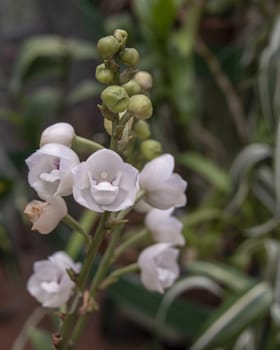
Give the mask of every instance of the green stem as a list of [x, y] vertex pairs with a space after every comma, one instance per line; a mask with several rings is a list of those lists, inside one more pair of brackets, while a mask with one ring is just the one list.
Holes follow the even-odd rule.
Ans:
[[114, 283], [121, 277], [126, 274], [133, 272], [138, 271], [139, 267], [140, 266], [136, 263], [132, 263], [134, 264], [131, 264], [122, 268], [117, 269], [110, 274], [107, 278], [103, 280], [100, 286], [100, 289], [104, 289], [106, 288], [113, 283]]
[[[73, 258], [75, 260], [80, 252], [84, 242], [83, 238], [79, 232], [75, 230], [72, 234], [67, 244], [66, 250], [67, 254]], [[86, 233], [89, 233], [98, 216], [97, 217], [97, 213], [90, 210], [85, 210], [80, 219], [80, 224]]]
[[82, 291], [83, 291], [85, 287], [88, 276], [92, 267], [93, 262], [96, 256], [98, 250], [103, 239], [105, 231], [105, 225], [107, 221], [109, 214], [110, 213], [106, 212], [101, 215], [100, 221], [93, 239], [88, 251], [82, 270], [80, 276], [77, 286], [81, 292]]
[[76, 221], [73, 217], [68, 214], [63, 218], [63, 222], [72, 229], [73, 229], [73, 231], [77, 232], [83, 236], [87, 244], [90, 244], [91, 240], [91, 236], [85, 231], [78, 221]]
[[117, 118], [114, 118], [112, 121], [112, 133], [111, 138], [110, 149], [114, 151], [117, 151], [117, 145], [118, 147], [117, 140], [116, 131], [118, 122]]
[[[103, 239], [105, 231], [105, 226], [109, 215], [108, 211], [102, 214], [96, 231], [94, 236], [89, 247], [79, 278], [77, 285], [77, 293], [83, 293], [84, 289], [85, 289], [88, 277], [98, 250]], [[68, 348], [69, 344], [70, 333], [73, 328], [73, 325], [75, 321], [77, 312], [78, 304], [77, 300], [81, 297], [77, 294], [73, 301], [72, 305], [69, 309], [74, 311], [70, 314], [69, 312], [63, 325], [61, 332], [62, 341], [59, 345], [59, 349], [64, 350]]]
[[[119, 238], [119, 237], [121, 230], [121, 226], [118, 226], [114, 232], [113, 231], [112, 236], [108, 246], [105, 253], [102, 258], [97, 271], [92, 282], [90, 290], [90, 295], [94, 298], [99, 285], [101, 280], [102, 280], [107, 271], [110, 264], [114, 248]], [[87, 313], [82, 316], [81, 316], [76, 325], [73, 332], [73, 335], [71, 343], [75, 345], [78, 340], [80, 336], [80, 334], [84, 327], [87, 321], [89, 314]]]
[[134, 204], [134, 205], [122, 211], [116, 216], [116, 220], [119, 221], [125, 218], [128, 213], [134, 208], [135, 204], [139, 202], [144, 196], [145, 195], [144, 191], [141, 190], [137, 193], [136, 198]]
[[96, 142], [86, 138], [81, 137], [76, 135], [73, 140], [73, 148], [84, 149], [95, 152], [96, 151], [104, 148], [103, 146]]
[[146, 229], [144, 229], [142, 230], [136, 234], [133, 235], [128, 239], [119, 245], [115, 251], [114, 256], [114, 260], [115, 260], [128, 248], [136, 244], [141, 241], [146, 237], [148, 236], [148, 230]]

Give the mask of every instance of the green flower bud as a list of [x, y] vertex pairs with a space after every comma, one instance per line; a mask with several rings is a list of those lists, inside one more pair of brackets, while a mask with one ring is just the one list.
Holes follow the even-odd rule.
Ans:
[[153, 84], [153, 80], [151, 74], [145, 71], [138, 71], [134, 76], [135, 81], [138, 83], [143, 90], [147, 90], [151, 89]]
[[151, 160], [157, 157], [161, 154], [162, 150], [161, 144], [158, 141], [150, 139], [149, 140], [143, 141], [141, 144], [141, 151], [143, 155], [147, 160]]
[[141, 88], [137, 82], [133, 79], [131, 80], [130, 80], [126, 83], [122, 85], [123, 89], [124, 87], [129, 96], [136, 95], [134, 94], [139, 94], [141, 92]]
[[120, 113], [126, 110], [128, 106], [129, 101], [129, 97], [126, 91], [123, 87], [117, 86], [111, 85], [113, 86], [109, 86], [102, 91], [101, 98], [103, 103], [111, 112], [116, 113]]
[[107, 69], [104, 63], [99, 65], [96, 68], [96, 73], [95, 75], [97, 80], [102, 83], [104, 84], [108, 84], [112, 82], [114, 78], [114, 74], [111, 70]]
[[97, 50], [101, 57], [105, 58], [111, 58], [120, 48], [120, 44], [116, 39], [114, 36], [110, 35], [100, 39], [97, 44]]
[[120, 54], [120, 58], [123, 63], [129, 66], [135, 66], [138, 64], [139, 60], [139, 55], [138, 51], [134, 48], [125, 48]]
[[139, 139], [144, 140], [151, 136], [149, 135], [151, 134], [149, 125], [146, 121], [142, 120], [138, 120], [135, 124], [134, 127], [134, 131], [136, 135]]
[[131, 97], [130, 97], [128, 106], [127, 110], [133, 114], [139, 119], [147, 119], [151, 117], [153, 112], [153, 108], [150, 99], [146, 96], [142, 94], [138, 94]]
[[125, 46], [128, 35], [128, 33], [124, 30], [120, 29], [116, 29], [113, 34], [113, 35], [118, 42], [119, 42], [122, 47], [124, 47]]

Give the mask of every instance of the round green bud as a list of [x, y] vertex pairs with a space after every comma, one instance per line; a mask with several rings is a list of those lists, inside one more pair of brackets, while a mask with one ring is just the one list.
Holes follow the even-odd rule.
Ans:
[[120, 54], [120, 58], [123, 63], [129, 66], [135, 66], [138, 64], [139, 60], [139, 55], [138, 51], [134, 48], [125, 48]]
[[143, 155], [147, 160], [151, 160], [157, 157], [162, 153], [162, 149], [161, 145], [158, 141], [150, 139], [149, 140], [143, 141], [141, 144], [141, 151]]
[[153, 84], [153, 80], [151, 74], [145, 71], [138, 71], [134, 76], [135, 81], [138, 83], [143, 90], [147, 90], [151, 89]]
[[128, 106], [127, 111], [135, 115], [138, 119], [147, 119], [151, 117], [153, 112], [153, 108], [150, 99], [146, 96], [142, 94], [138, 94], [131, 97], [130, 97]]
[[135, 124], [134, 126], [134, 130], [136, 137], [137, 137], [141, 140], [144, 140], [150, 137], [151, 134], [149, 125], [146, 121], [142, 120], [138, 120]]
[[111, 85], [113, 86], [109, 86], [102, 91], [101, 98], [103, 103], [111, 112], [116, 113], [120, 113], [126, 110], [128, 106], [129, 101], [129, 97], [126, 91], [123, 87], [117, 86]]
[[107, 59], [112, 57], [120, 48], [120, 44], [116, 39], [114, 36], [110, 35], [100, 39], [97, 43], [97, 50], [101, 57]]
[[112, 82], [114, 78], [114, 74], [111, 70], [107, 69], [104, 63], [99, 65], [96, 68], [96, 73], [95, 75], [97, 80], [102, 83], [104, 84], [108, 84]]
[[122, 85], [123, 89], [124, 87], [129, 96], [136, 95], [134, 94], [139, 94], [141, 92], [141, 88], [137, 82], [133, 79], [131, 80], [130, 80], [126, 83]]
[[113, 34], [114, 38], [120, 43], [120, 45], [124, 47], [125, 46], [128, 35], [128, 33], [124, 30], [120, 29], [116, 29]]

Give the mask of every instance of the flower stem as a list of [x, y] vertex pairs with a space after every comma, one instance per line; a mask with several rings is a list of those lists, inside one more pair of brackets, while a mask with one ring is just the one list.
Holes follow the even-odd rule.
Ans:
[[133, 235], [128, 239], [119, 245], [115, 251], [114, 256], [114, 260], [115, 260], [128, 248], [134, 245], [144, 239], [148, 234], [148, 230], [146, 229], [144, 229], [142, 230], [136, 234]]
[[92, 140], [79, 136], [76, 135], [73, 140], [73, 147], [76, 148], [81, 148], [89, 150], [94, 152], [98, 150], [103, 149], [104, 147], [98, 143]]
[[139, 269], [139, 265], [136, 263], [132, 263], [134, 264], [131, 264], [122, 268], [117, 269], [110, 274], [106, 279], [104, 279], [100, 285], [100, 289], [104, 289], [106, 288], [113, 283], [115, 283], [118, 279], [120, 277], [128, 273], [137, 271]]
[[78, 293], [83, 293], [86, 286], [87, 281], [92, 265], [102, 241], [105, 233], [106, 232], [105, 227], [108, 217], [110, 213], [104, 212], [101, 217], [96, 231], [88, 249], [86, 257], [78, 280], [76, 296], [73, 301], [72, 307], [68, 308], [74, 312], [68, 314], [63, 324], [61, 332], [62, 341], [59, 345], [59, 350], [66, 350], [70, 345], [70, 333], [73, 328], [74, 323], [76, 318], [78, 305], [77, 299], [80, 297]]
[[87, 244], [90, 244], [91, 240], [91, 237], [84, 229], [80, 224], [80, 223], [73, 218], [73, 217], [68, 214], [63, 218], [63, 222], [72, 229], [73, 229], [73, 231], [80, 233], [84, 238]]
[[117, 142], [117, 138], [116, 131], [118, 123], [118, 119], [116, 118], [115, 117], [112, 121], [112, 133], [111, 138], [110, 149], [114, 151], [117, 151], [117, 146], [118, 146]]
[[[102, 258], [97, 271], [92, 282], [90, 290], [90, 294], [93, 299], [101, 281], [106, 273], [109, 267], [114, 248], [119, 238], [121, 231], [121, 226], [118, 226], [112, 234], [112, 236], [108, 246]], [[85, 314], [81, 316], [76, 325], [73, 332], [73, 336], [71, 342], [71, 343], [75, 345], [78, 340], [80, 336], [80, 334], [84, 327], [87, 321], [88, 317], [88, 313], [85, 313]]]

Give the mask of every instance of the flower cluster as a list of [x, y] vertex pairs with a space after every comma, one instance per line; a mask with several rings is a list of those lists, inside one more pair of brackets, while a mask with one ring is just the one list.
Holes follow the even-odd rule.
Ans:
[[[140, 56], [135, 48], [126, 48], [127, 32], [117, 29], [114, 34], [101, 39], [97, 45], [97, 50], [105, 62], [96, 67], [96, 77], [99, 82], [108, 85], [101, 94], [102, 104], [98, 106], [104, 118], [104, 126], [111, 138], [110, 149], [76, 135], [75, 131], [69, 123], [57, 123], [48, 127], [42, 133], [38, 149], [26, 159], [28, 170], [28, 183], [36, 192], [40, 200], [33, 200], [26, 207], [24, 211], [32, 223], [32, 229], [44, 234], [52, 232], [62, 219], [67, 225], [75, 219], [70, 217], [64, 197], [72, 195], [75, 202], [87, 209], [99, 213], [101, 218], [107, 220], [98, 232], [103, 230], [102, 234], [122, 228], [125, 222], [124, 218], [131, 209], [142, 210], [145, 214], [145, 226], [155, 243], [143, 250], [139, 255], [137, 262], [142, 282], [147, 289], [161, 293], [172, 285], [179, 275], [178, 248], [186, 243], [182, 233], [183, 224], [172, 215], [176, 208], [185, 206], [187, 184], [180, 175], [174, 172], [175, 164], [174, 157], [169, 154], [161, 154], [161, 143], [150, 138], [150, 130], [146, 120], [152, 116], [153, 110], [148, 91], [152, 86], [152, 79], [148, 72], [135, 71]], [[80, 264], [76, 264], [64, 252], [57, 252], [47, 260], [35, 262], [34, 271], [28, 282], [28, 290], [43, 306], [57, 308], [68, 302], [73, 292], [76, 280], [72, 276], [80, 272]], [[81, 142], [93, 151], [86, 160], [81, 161], [75, 151], [75, 146]], [[89, 267], [93, 260], [87, 262], [85, 270], [81, 270], [81, 285], [77, 284], [76, 293], [84, 292], [85, 281], [89, 276]], [[90, 245], [97, 242], [102, 242], [102, 238], [95, 241], [84, 234]], [[116, 68], [120, 63], [127, 68], [117, 77], [120, 67]], [[137, 160], [133, 165], [124, 160], [133, 158], [133, 154]], [[137, 147], [133, 150], [132, 138], [137, 140]], [[109, 266], [113, 254], [102, 266]], [[87, 251], [99, 251], [97, 246]], [[140, 151], [140, 158], [136, 153]]]

